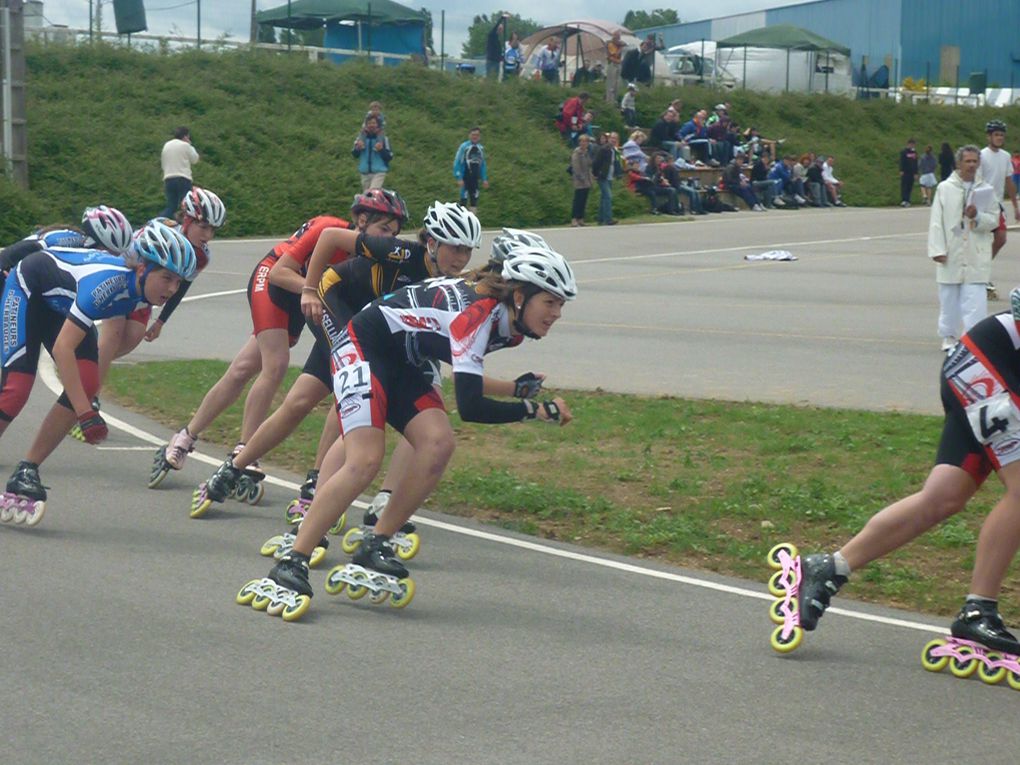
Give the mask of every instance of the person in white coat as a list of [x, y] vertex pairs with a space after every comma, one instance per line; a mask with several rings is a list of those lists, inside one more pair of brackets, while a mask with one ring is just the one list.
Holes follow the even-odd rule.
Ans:
[[986, 286], [990, 280], [991, 270], [993, 232], [999, 222], [999, 207], [992, 187], [977, 178], [977, 171], [980, 164], [980, 148], [967, 144], [956, 151], [956, 170], [937, 187], [931, 209], [928, 238], [928, 257], [935, 262], [940, 304], [938, 327], [943, 351], [951, 351], [960, 336], [987, 315]]

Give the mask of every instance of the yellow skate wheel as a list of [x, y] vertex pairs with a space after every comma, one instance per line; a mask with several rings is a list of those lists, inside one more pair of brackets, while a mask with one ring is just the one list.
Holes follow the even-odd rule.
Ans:
[[297, 524], [305, 517], [296, 509], [300, 506], [300, 499], [293, 499], [288, 505], [285, 511], [285, 516], [288, 523]]
[[266, 610], [271, 602], [271, 598], [261, 595], [255, 595], [251, 602], [252, 608], [259, 611]]
[[341, 548], [345, 554], [352, 554], [357, 550], [361, 543], [362, 535], [361, 529], [356, 527], [347, 531], [344, 535], [341, 541]]
[[330, 527], [329, 534], [334, 535], [338, 535], [344, 528], [346, 524], [346, 512], [340, 514], [340, 516], [334, 525]]
[[[348, 597], [353, 600], [358, 600], [365, 596], [368, 592], [368, 588], [362, 584], [356, 583], [349, 583], [347, 589]], [[359, 582], [367, 581], [367, 575], [360, 572], [355, 572], [351, 576]]]
[[931, 640], [924, 647], [921, 658], [924, 669], [933, 672], [939, 672], [943, 670], [949, 662], [950, 656], [933, 656], [934, 650], [946, 645], [946, 641], [940, 638]]
[[379, 605], [385, 602], [390, 597], [391, 593], [386, 590], [382, 590], [372, 593], [369, 597], [369, 602], [374, 605]]
[[270, 604], [266, 609], [266, 613], [271, 616], [276, 616], [280, 615], [286, 606], [286, 603], [282, 601], [278, 601]]
[[310, 608], [311, 598], [307, 595], [298, 595], [294, 606], [286, 606], [283, 610], [281, 615], [283, 620], [288, 622], [297, 620]]
[[204, 495], [203, 486], [194, 491], [191, 504], [190, 517], [195, 518], [200, 518], [208, 511], [212, 504], [212, 499]]
[[327, 553], [326, 548], [317, 545], [309, 558], [309, 567], [313, 568], [319, 565]]
[[1020, 675], [1012, 671], [1009, 671], [1006, 678], [1008, 686], [1014, 690], [1020, 691]]
[[329, 571], [327, 575], [325, 586], [327, 593], [334, 595], [338, 594], [344, 590], [346, 586], [346, 582], [334, 579], [334, 574], [337, 574], [342, 571], [345, 567], [344, 565], [338, 565]]
[[780, 653], [788, 653], [794, 651], [801, 643], [803, 639], [803, 631], [801, 627], [795, 626], [789, 636], [784, 640], [782, 635], [783, 631], [783, 626], [777, 626], [772, 633], [770, 641], [771, 648]]
[[956, 677], [962, 679], [970, 677], [978, 668], [980, 661], [973, 657], [974, 650], [966, 646], [960, 646], [959, 651], [961, 658], [952, 658], [949, 663], [950, 672]]
[[414, 598], [416, 589], [414, 581], [409, 578], [405, 578], [398, 581], [398, 585], [402, 591], [400, 595], [393, 595], [390, 601], [390, 605], [394, 608], [402, 608], [408, 605]]
[[282, 541], [281, 537], [278, 535], [271, 538], [264, 543], [263, 544], [260, 549], [260, 555], [268, 557], [273, 556], [279, 547]]
[[408, 547], [396, 546], [396, 553], [399, 558], [403, 560], [410, 560], [416, 556], [420, 549], [421, 541], [419, 535], [415, 532], [406, 535], [406, 540], [411, 543]]
[[771, 549], [767, 555], [767, 562], [770, 567], [777, 570], [781, 569], [782, 565], [779, 559], [779, 553], [784, 549], [791, 558], [795, 558], [798, 554], [798, 550], [796, 546], [791, 543], [784, 542], [776, 545]]
[[[785, 621], [785, 616], [782, 610], [785, 599], [781, 598], [773, 602], [770, 607], [769, 614], [771, 621], [776, 624], [781, 626]], [[799, 606], [797, 600], [791, 600], [789, 604], [789, 611], [795, 616], [797, 615]]]
[[256, 594], [254, 587], [262, 580], [255, 579], [250, 581], [244, 585], [235, 597], [235, 603], [242, 605], [250, 605]]
[[786, 592], [792, 588], [792, 573], [788, 574], [782, 570], [778, 570], [773, 573], [768, 582], [768, 588], [770, 593], [777, 598], [781, 598], [785, 596]]
[[[997, 684], [1005, 678], [1008, 672], [1007, 667], [1001, 666], [995, 668], [988, 666], [985, 662], [978, 660], [977, 674], [980, 680], [985, 683], [991, 685]], [[1001, 654], [994, 652], [986, 652], [986, 658], [991, 661], [998, 661], [1002, 659]]]

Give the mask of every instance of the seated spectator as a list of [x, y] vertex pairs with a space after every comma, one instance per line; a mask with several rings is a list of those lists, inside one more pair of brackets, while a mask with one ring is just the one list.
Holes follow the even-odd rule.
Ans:
[[680, 155], [677, 137], [678, 115], [672, 108], [668, 108], [661, 116], [653, 126], [649, 138], [650, 147], [663, 149], [675, 158]]
[[690, 156], [695, 157], [704, 164], [711, 164], [709, 149], [710, 142], [704, 122], [707, 116], [705, 110], [700, 110], [693, 115], [691, 120], [681, 126], [679, 133], [680, 138], [690, 151]]
[[728, 115], [729, 105], [724, 103], [718, 103], [713, 108], [713, 114], [708, 117], [705, 125], [710, 126], [723, 119], [727, 120], [729, 119]]
[[628, 140], [621, 148], [624, 163], [629, 166], [631, 163], [635, 163], [640, 173], [645, 173], [647, 168], [647, 156], [644, 152], [641, 147], [647, 139], [646, 134], [640, 130], [635, 130], [630, 135]]
[[806, 187], [809, 193], [808, 196], [809, 201], [813, 206], [820, 207], [826, 207], [830, 206], [823, 176], [822, 163], [822, 158], [818, 157], [811, 160], [809, 165], [806, 170]]
[[731, 140], [729, 126], [729, 118], [724, 114], [721, 119], [717, 119], [713, 122], [707, 125], [706, 131], [709, 141], [710, 156], [722, 165], [728, 164], [734, 156], [734, 146]]
[[590, 136], [591, 130], [592, 113], [586, 110], [586, 105], [590, 97], [588, 91], [583, 91], [576, 96], [569, 98], [564, 102], [560, 119], [556, 122], [561, 133], [571, 146], [577, 146], [578, 135], [585, 134]]
[[636, 124], [636, 103], [637, 85], [634, 83], [628, 83], [626, 91], [621, 100], [620, 109], [626, 127], [631, 128]]
[[793, 170], [796, 165], [794, 156], [788, 155], [775, 163], [769, 172], [768, 177], [776, 183], [778, 197], [784, 198], [786, 204], [803, 205], [807, 202], [804, 193], [803, 179], [795, 179]]
[[683, 196], [687, 202], [686, 208], [696, 215], [705, 214], [702, 203], [700, 192], [681, 175], [679, 163], [684, 161], [680, 159], [675, 161], [663, 152], [652, 157], [652, 162], [658, 169], [659, 175], [666, 180], [677, 192], [679, 196]]
[[750, 173], [751, 186], [756, 194], [760, 195], [762, 202], [766, 208], [783, 207], [785, 203], [779, 194], [775, 181], [769, 178], [771, 167], [771, 155], [766, 151], [754, 159]]
[[744, 156], [739, 154], [724, 169], [720, 185], [722, 189], [743, 199], [749, 208], [754, 211], [761, 211], [765, 210], [743, 172], [744, 162]]
[[845, 206], [841, 198], [841, 192], [842, 182], [837, 179], [833, 173], [834, 156], [830, 155], [822, 164], [822, 176], [826, 189], [828, 195], [833, 205], [841, 207]]
[[650, 177], [637, 169], [637, 163], [629, 163], [627, 172], [628, 188], [633, 192], [648, 197], [651, 203], [651, 214], [659, 214], [661, 208], [665, 207], [667, 212], [671, 211], [675, 214], [679, 214], [678, 198], [675, 190], [668, 186], [660, 185]]

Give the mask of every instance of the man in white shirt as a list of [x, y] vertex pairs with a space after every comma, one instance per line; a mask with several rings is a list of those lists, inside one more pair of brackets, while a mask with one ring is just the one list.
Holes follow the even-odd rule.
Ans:
[[[1012, 181], [1012, 165], [1009, 152], [1003, 149], [1006, 136], [1006, 126], [1001, 120], [991, 120], [986, 125], [986, 132], [988, 136], [988, 145], [981, 150], [980, 177], [995, 190], [996, 198], [1000, 203], [1005, 195], [1012, 203], [1015, 220], [1020, 221], [1020, 205], [1017, 198], [1017, 190]], [[1006, 222], [1004, 212], [1000, 216], [999, 227], [995, 230], [992, 251], [993, 259], [1006, 242]]]
[[192, 187], [192, 177], [191, 164], [199, 162], [199, 154], [191, 144], [190, 129], [182, 126], [174, 130], [174, 138], [166, 142], [162, 148], [161, 159], [167, 205], [161, 215], [166, 218], [174, 218], [182, 199]]
[[822, 178], [833, 204], [840, 207], [845, 206], [841, 197], [842, 182], [834, 176], [833, 168], [834, 160], [834, 156], [830, 155], [827, 159], [823, 161], [822, 170]]

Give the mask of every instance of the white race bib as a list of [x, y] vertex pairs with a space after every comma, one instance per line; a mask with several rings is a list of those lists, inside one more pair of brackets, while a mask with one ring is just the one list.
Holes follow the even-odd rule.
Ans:
[[365, 361], [358, 361], [338, 369], [333, 375], [333, 388], [335, 396], [338, 402], [355, 395], [362, 396], [371, 391], [371, 376], [369, 363]]

